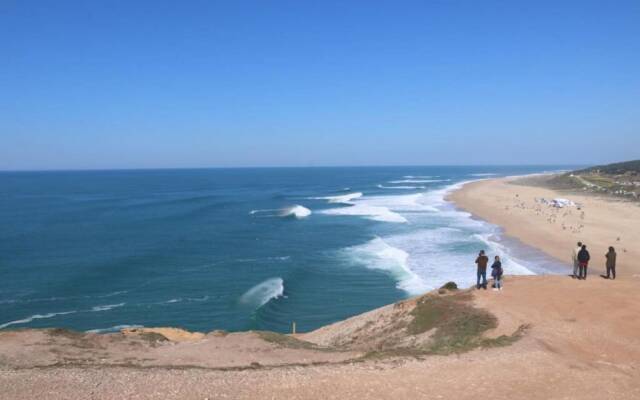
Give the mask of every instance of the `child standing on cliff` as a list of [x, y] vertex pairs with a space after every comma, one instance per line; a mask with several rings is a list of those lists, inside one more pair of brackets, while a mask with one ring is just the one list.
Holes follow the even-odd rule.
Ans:
[[500, 259], [500, 257], [496, 255], [494, 261], [494, 262], [491, 267], [492, 271], [492, 276], [494, 280], [494, 289], [492, 290], [497, 291], [502, 290], [502, 279], [503, 271]]

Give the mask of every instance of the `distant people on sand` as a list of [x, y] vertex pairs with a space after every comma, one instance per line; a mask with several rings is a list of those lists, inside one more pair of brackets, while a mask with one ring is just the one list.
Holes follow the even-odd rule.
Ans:
[[494, 280], [494, 291], [502, 290], [502, 278], [503, 272], [502, 265], [500, 259], [500, 257], [496, 255], [494, 261], [494, 262], [491, 267], [492, 269], [492, 276]]
[[615, 279], [616, 277], [616, 253], [614, 247], [610, 246], [607, 253], [605, 254], [606, 260], [606, 278], [609, 279]]
[[578, 253], [577, 257], [579, 264], [579, 272], [578, 279], [586, 280], [588, 264], [590, 259], [590, 255], [587, 249], [586, 245], [583, 244], [580, 251]]
[[486, 291], [487, 287], [487, 282], [486, 273], [488, 262], [488, 258], [485, 254], [484, 250], [481, 250], [475, 262], [477, 265], [477, 289], [484, 288]]
[[582, 248], [582, 242], [577, 242], [577, 246], [573, 250], [572, 256], [573, 264], [573, 277], [578, 279], [579, 275], [579, 267], [578, 254]]

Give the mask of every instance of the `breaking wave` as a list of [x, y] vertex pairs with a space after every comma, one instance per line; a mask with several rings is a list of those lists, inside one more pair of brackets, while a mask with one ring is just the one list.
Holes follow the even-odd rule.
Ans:
[[411, 190], [424, 189], [427, 187], [423, 186], [385, 186], [381, 184], [378, 184], [377, 187], [383, 189], [390, 189], [407, 190]]
[[240, 297], [240, 303], [252, 306], [252, 307], [257, 308], [261, 307], [272, 299], [275, 299], [283, 296], [284, 292], [284, 282], [282, 278], [277, 277], [268, 279], [258, 284], [250, 289]]
[[448, 179], [404, 179], [400, 180], [396, 180], [390, 181], [388, 182], [394, 184], [411, 183], [431, 183], [442, 182], [451, 181]]
[[406, 218], [399, 214], [390, 210], [389, 208], [365, 203], [357, 203], [351, 206], [331, 209], [329, 209], [320, 211], [320, 213], [328, 215], [345, 216], [361, 216], [376, 221], [398, 223], [404, 223], [408, 222]]
[[26, 324], [38, 319], [46, 319], [55, 317], [61, 315], [75, 314], [78, 311], [68, 311], [66, 312], [62, 312], [42, 314], [37, 314], [27, 317], [23, 319], [11, 321], [0, 325], [0, 330], [9, 326], [21, 324]]
[[130, 325], [124, 324], [122, 325], [118, 325], [106, 328], [94, 329], [88, 330], [84, 332], [89, 333], [110, 333], [119, 332], [124, 329], [128, 329], [141, 328], [145, 327], [142, 325]]
[[298, 219], [304, 218], [312, 214], [311, 210], [303, 206], [299, 205], [294, 205], [294, 206], [277, 209], [273, 209], [251, 210], [249, 214], [252, 215], [262, 215], [266, 217], [294, 217]]
[[349, 204], [353, 200], [359, 198], [363, 196], [363, 192], [356, 192], [352, 193], [348, 193], [343, 195], [330, 196], [320, 197], [313, 197], [312, 199], [322, 200], [326, 200], [330, 203], [336, 203]]
[[125, 303], [117, 303], [119, 304], [102, 305], [96, 306], [91, 309], [92, 312], [108, 311], [114, 308], [121, 307], [125, 305]]
[[419, 294], [425, 292], [428, 288], [424, 281], [408, 267], [409, 254], [403, 250], [392, 246], [379, 237], [377, 237], [372, 240], [362, 245], [350, 247], [344, 250], [353, 261], [368, 268], [382, 270], [388, 272], [397, 282], [397, 287], [413, 295]]

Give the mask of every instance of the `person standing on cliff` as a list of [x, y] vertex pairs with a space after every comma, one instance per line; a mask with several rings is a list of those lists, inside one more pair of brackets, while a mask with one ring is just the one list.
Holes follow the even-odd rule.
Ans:
[[494, 291], [498, 291], [502, 290], [502, 279], [503, 271], [502, 264], [498, 255], [496, 255], [494, 261], [494, 262], [491, 267], [492, 269], [492, 276], [494, 280]]
[[579, 267], [578, 254], [582, 247], [582, 242], [577, 242], [577, 246], [573, 250], [572, 256], [573, 262], [573, 278], [578, 278], [579, 276]]
[[608, 280], [612, 274], [612, 278], [610, 278], [615, 280], [616, 276], [616, 253], [614, 247], [609, 247], [609, 252], [605, 255], [606, 259], [606, 277]]
[[581, 249], [578, 254], [579, 268], [579, 278], [577, 279], [581, 279], [586, 280], [588, 263], [590, 259], [590, 255], [586, 248], [586, 245], [582, 245]]
[[[487, 287], [487, 282], [486, 273], [488, 262], [488, 258], [485, 254], [484, 250], [481, 250], [475, 262], [477, 265], [477, 289], [480, 289], [482, 286], [486, 291]], [[482, 285], [481, 282], [481, 277], [482, 279]]]

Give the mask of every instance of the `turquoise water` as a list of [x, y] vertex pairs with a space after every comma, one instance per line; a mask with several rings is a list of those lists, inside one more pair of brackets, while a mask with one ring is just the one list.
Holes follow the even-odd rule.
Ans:
[[0, 329], [53, 326], [104, 332], [123, 326], [173, 326], [200, 331], [262, 329], [288, 331], [293, 320], [303, 332], [429, 290], [451, 280], [467, 286], [474, 282], [474, 256], [480, 248], [504, 256], [506, 274], [554, 273], [560, 271], [563, 265], [516, 241], [502, 238], [497, 227], [475, 219], [444, 201], [444, 194], [461, 182], [489, 177], [532, 173], [561, 169], [553, 166], [536, 167], [405, 167], [229, 169], [57, 172], [0, 172]]

